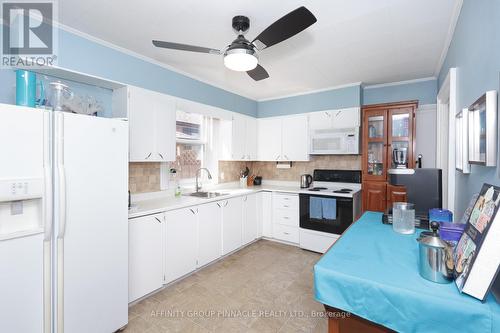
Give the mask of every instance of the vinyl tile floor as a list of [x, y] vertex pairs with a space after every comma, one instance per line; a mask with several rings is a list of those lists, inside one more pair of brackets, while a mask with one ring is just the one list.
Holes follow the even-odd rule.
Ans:
[[261, 239], [235, 253], [163, 289], [129, 308], [129, 323], [125, 329], [125, 333], [194, 332], [284, 332], [288, 333], [299, 332], [327, 332], [327, 320], [322, 315], [325, 308], [313, 298], [313, 267], [321, 255], [290, 246]]

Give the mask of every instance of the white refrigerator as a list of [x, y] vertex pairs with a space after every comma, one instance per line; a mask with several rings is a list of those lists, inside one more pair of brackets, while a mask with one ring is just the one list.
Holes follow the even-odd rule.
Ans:
[[0, 332], [34, 333], [41, 332], [45, 333], [114, 332], [128, 323], [128, 122], [117, 119], [109, 119], [0, 104]]

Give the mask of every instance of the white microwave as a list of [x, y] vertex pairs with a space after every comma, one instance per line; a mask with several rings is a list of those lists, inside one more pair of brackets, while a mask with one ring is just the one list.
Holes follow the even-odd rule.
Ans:
[[360, 154], [359, 126], [354, 128], [334, 129], [328, 129], [316, 130], [311, 133], [310, 144], [310, 154], [315, 155], [338, 154]]

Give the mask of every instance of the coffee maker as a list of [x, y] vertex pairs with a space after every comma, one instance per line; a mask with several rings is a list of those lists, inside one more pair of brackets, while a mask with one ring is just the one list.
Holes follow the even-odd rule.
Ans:
[[394, 148], [392, 152], [392, 156], [393, 162], [394, 167], [398, 169], [405, 168], [407, 168], [407, 148]]

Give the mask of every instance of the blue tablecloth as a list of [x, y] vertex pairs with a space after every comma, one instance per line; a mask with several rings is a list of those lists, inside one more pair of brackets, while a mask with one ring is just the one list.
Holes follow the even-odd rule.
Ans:
[[392, 231], [392, 227], [381, 223], [381, 213], [367, 212], [355, 223], [350, 228], [318, 262], [314, 267], [315, 297], [319, 302], [341, 310], [347, 311], [371, 321], [400, 332], [500, 332], [500, 305], [496, 303], [491, 294], [484, 303], [464, 294], [460, 294], [454, 283], [441, 285], [422, 279], [418, 272], [418, 244], [416, 240], [418, 232], [413, 235], [401, 235]]

